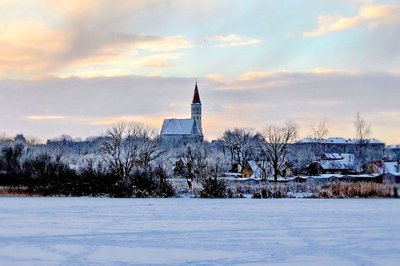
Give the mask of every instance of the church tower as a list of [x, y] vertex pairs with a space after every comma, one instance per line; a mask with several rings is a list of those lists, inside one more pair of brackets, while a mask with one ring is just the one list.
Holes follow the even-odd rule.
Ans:
[[196, 122], [201, 134], [203, 135], [202, 128], [202, 106], [198, 90], [197, 81], [196, 81], [193, 98], [191, 106], [191, 118], [195, 120], [195, 122]]

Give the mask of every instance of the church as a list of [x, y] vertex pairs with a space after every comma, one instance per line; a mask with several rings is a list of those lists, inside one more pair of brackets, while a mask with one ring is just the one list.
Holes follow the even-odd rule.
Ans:
[[191, 105], [191, 118], [183, 119], [177, 119], [173, 118], [169, 119], [164, 119], [163, 124], [161, 130], [160, 136], [163, 143], [174, 146], [184, 145], [188, 143], [192, 143], [199, 142], [203, 140], [202, 122], [202, 106], [199, 93], [198, 86], [196, 81], [193, 97]]

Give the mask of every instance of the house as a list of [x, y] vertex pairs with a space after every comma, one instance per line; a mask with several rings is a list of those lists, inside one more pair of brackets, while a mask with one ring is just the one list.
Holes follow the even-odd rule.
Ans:
[[395, 160], [400, 159], [400, 145], [391, 145], [386, 148], [386, 159], [391, 160]]
[[262, 179], [263, 175], [263, 173], [262, 169], [257, 162], [253, 160], [248, 160], [242, 170], [242, 177], [245, 178]]
[[368, 165], [372, 171], [373, 172], [381, 175], [382, 177], [382, 182], [391, 184], [396, 183], [400, 183], [400, 160], [388, 160], [386, 161], [380, 160], [376, 161], [375, 161]]
[[[248, 160], [250, 161], [247, 161], [242, 171], [242, 177], [245, 178], [264, 179], [268, 177], [266, 176], [272, 176], [274, 173], [273, 167], [272, 167], [271, 163], [267, 162], [268, 161], [257, 162], [253, 160]], [[277, 175], [284, 177], [290, 176], [294, 176], [295, 174], [293, 170], [291, 168], [287, 163], [283, 163], [280, 167], [279, 170], [279, 174]]]
[[356, 158], [354, 154], [346, 153], [324, 153], [318, 161], [314, 162], [309, 165], [308, 170], [312, 175], [321, 174], [352, 174], [356, 173], [361, 172], [361, 165]]
[[191, 106], [191, 118], [181, 119], [172, 118], [170, 119], [164, 119], [160, 135], [161, 141], [165, 144], [172, 146], [178, 146], [183, 144], [199, 142], [203, 140], [202, 121], [202, 106], [199, 93], [198, 88], [197, 82], [196, 81], [193, 98]]

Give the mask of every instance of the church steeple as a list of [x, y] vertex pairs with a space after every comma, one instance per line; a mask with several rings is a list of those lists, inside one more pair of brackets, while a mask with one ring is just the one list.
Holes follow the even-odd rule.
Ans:
[[196, 80], [195, 86], [192, 103], [191, 106], [191, 118], [194, 119], [200, 131], [201, 135], [203, 135], [202, 128], [202, 106], [199, 94], [197, 82]]
[[196, 80], [194, 92], [193, 99], [192, 103], [201, 103], [200, 97], [199, 95], [197, 82]]

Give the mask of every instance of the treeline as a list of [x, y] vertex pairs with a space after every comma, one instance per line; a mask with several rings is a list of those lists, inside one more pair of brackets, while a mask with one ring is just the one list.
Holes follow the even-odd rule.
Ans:
[[[50, 195], [81, 196], [138, 197], [171, 197], [175, 195], [175, 189], [168, 180], [172, 177], [177, 176], [186, 178], [189, 186], [192, 182], [200, 182], [204, 188], [200, 195], [204, 197], [225, 197], [226, 189], [224, 181], [218, 178], [222, 172], [227, 169], [227, 164], [219, 152], [218, 156], [208, 143], [199, 143], [174, 149], [162, 143], [158, 135], [142, 124], [132, 123], [130, 124], [120, 124], [109, 129], [103, 136], [92, 139], [83, 149], [81, 144], [65, 137], [50, 141], [46, 144], [39, 144], [35, 142], [29, 142], [22, 144], [7, 142], [1, 143], [0, 158], [0, 186], [14, 187], [29, 194]], [[177, 159], [182, 164], [176, 163]]]
[[[276, 183], [278, 177], [286, 174], [282, 166], [287, 166], [299, 173], [315, 159], [321, 151], [315, 150], [302, 151], [290, 149], [290, 145], [296, 140], [298, 130], [296, 124], [290, 121], [281, 126], [270, 126], [259, 132], [250, 128], [238, 128], [225, 130], [220, 138], [212, 143], [203, 142], [197, 143], [182, 143], [177, 147], [164, 142], [159, 135], [144, 125], [136, 123], [115, 125], [100, 137], [93, 137], [85, 141], [75, 141], [66, 135], [43, 144], [34, 139], [30, 139], [24, 143], [5, 141], [0, 142], [0, 186], [12, 186], [43, 195], [91, 196], [130, 197], [170, 197], [175, 195], [174, 187], [170, 183], [170, 178], [179, 177], [187, 180], [187, 186], [191, 189], [193, 181], [201, 185], [200, 197], [228, 197], [227, 184], [220, 177], [226, 172], [240, 173], [249, 161], [256, 163], [261, 172], [261, 181], [266, 181], [270, 175]], [[320, 123], [313, 131], [314, 138], [323, 139], [327, 133], [326, 123]]]
[[61, 160], [57, 160], [49, 153], [43, 152], [30, 156], [22, 161], [23, 149], [21, 145], [4, 147], [1, 151], [2, 156], [1, 165], [0, 185], [23, 188], [26, 193], [45, 195], [88, 196], [133, 197], [170, 197], [175, 195], [174, 189], [166, 179], [166, 174], [163, 168], [154, 168], [143, 169], [137, 168], [128, 175], [122, 176], [118, 173], [113, 171], [93, 162], [88, 162], [78, 169], [74, 169]]

